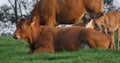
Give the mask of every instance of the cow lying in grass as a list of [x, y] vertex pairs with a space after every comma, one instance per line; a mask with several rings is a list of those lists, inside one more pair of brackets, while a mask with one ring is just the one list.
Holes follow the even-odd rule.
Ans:
[[29, 53], [34, 53], [32, 52], [36, 53], [49, 52], [53, 52], [57, 51], [66, 50], [70, 51], [77, 50], [84, 48], [100, 48], [105, 49], [112, 48], [111, 39], [109, 37], [102, 33], [91, 29], [87, 29], [79, 26], [67, 27], [52, 27], [46, 26], [34, 25], [34, 23], [30, 23], [25, 19], [19, 19], [17, 22], [17, 26], [16, 26], [17, 28], [15, 32], [14, 33], [14, 38], [19, 39], [25, 39], [29, 44], [30, 49]]
[[[89, 22], [89, 28], [92, 28], [101, 32], [102, 32], [111, 37], [112, 41], [113, 45], [114, 44], [114, 49], [116, 47], [118, 50], [119, 48], [119, 44], [118, 39], [120, 41], [119, 37], [120, 35], [120, 12], [116, 10], [112, 10], [108, 12], [103, 14], [102, 16], [100, 15], [96, 15], [92, 16], [95, 18], [93, 19]], [[114, 42], [114, 32], [117, 32], [117, 46], [115, 45]]]

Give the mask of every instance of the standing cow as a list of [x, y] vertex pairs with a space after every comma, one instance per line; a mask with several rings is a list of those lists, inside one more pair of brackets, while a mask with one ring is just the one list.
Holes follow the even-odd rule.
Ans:
[[35, 25], [35, 23], [30, 23], [25, 19], [19, 19], [17, 22], [17, 26], [16, 26], [17, 28], [15, 32], [14, 33], [14, 38], [19, 39], [25, 39], [29, 44], [30, 49], [29, 53], [33, 53], [33, 52], [37, 53], [48, 52], [53, 52], [57, 51], [66, 50], [70, 51], [77, 50], [84, 48], [100, 48], [105, 49], [112, 48], [111, 39], [106, 35], [100, 32], [90, 29], [84, 28], [79, 26], [67, 27], [51, 27], [47, 26]]
[[[95, 18], [93, 19], [89, 22], [89, 27], [104, 33], [111, 37], [112, 39], [112, 43], [114, 44], [114, 48], [117, 47], [117, 49], [119, 49], [119, 44], [118, 39], [120, 41], [119, 37], [120, 35], [120, 12], [116, 10], [112, 10], [108, 12], [103, 14], [102, 16], [100, 15], [96, 15], [92, 16]], [[117, 46], [116, 45], [115, 47], [114, 38], [114, 33], [117, 32]]]
[[40, 0], [35, 6], [33, 10], [32, 9], [32, 13], [31, 22], [36, 22], [34, 23], [42, 25], [55, 26], [61, 24], [68, 24], [77, 23], [83, 16], [83, 15], [87, 13], [88, 14], [92, 14], [100, 12], [104, 11], [103, 10], [103, 0]]

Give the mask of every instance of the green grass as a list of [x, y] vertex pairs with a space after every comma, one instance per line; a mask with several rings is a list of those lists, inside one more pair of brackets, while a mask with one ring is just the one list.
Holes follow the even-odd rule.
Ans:
[[109, 50], [93, 49], [84, 50], [74, 51], [64, 51], [53, 53], [48, 53], [34, 54], [26, 55], [26, 52], [29, 50], [27, 42], [23, 41], [19, 41], [14, 39], [10, 36], [0, 36], [0, 63], [120, 63], [120, 50]]

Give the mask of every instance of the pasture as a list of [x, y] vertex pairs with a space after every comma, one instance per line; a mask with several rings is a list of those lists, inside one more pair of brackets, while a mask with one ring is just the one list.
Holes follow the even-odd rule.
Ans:
[[37, 54], [33, 54], [27, 55], [26, 53], [29, 49], [28, 50], [28, 46], [27, 42], [19, 40], [19, 41], [12, 38], [12, 36], [0, 36], [0, 63], [120, 63], [120, 50], [108, 50], [94, 49], [90, 49], [75, 51], [64, 51], [53, 53], [47, 53]]

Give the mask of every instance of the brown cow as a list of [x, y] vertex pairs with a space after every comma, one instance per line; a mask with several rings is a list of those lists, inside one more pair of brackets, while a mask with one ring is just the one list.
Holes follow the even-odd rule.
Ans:
[[34, 20], [36, 24], [45, 25], [51, 26], [55, 26], [61, 24], [68, 24], [77, 23], [80, 19], [81, 21], [82, 16], [86, 13], [93, 14], [98, 12], [102, 12], [103, 10], [103, 0], [40, 0], [35, 6], [32, 12], [31, 22], [34, 22]]
[[46, 26], [34, 25], [34, 23], [30, 24], [26, 19], [19, 19], [17, 22], [17, 28], [15, 32], [14, 33], [14, 38], [19, 39], [23, 39], [27, 40], [28, 44], [29, 42], [30, 51], [29, 53], [35, 52], [36, 53], [49, 52], [53, 52], [57, 51], [66, 50], [70, 51], [77, 50], [84, 48], [100, 48], [105, 49], [112, 48], [111, 41], [111, 39], [106, 35], [100, 32], [96, 31], [92, 29], [87, 29], [79, 26], [67, 27], [52, 27]]
[[[88, 27], [93, 28], [101, 32], [105, 33], [106, 34], [112, 38], [112, 42], [114, 43], [114, 32], [116, 32], [117, 31], [117, 36], [120, 36], [120, 12], [116, 10], [112, 10], [108, 12], [103, 14], [104, 15], [99, 17], [99, 16], [94, 16], [94, 19], [90, 21], [90, 23], [89, 22], [90, 26]], [[117, 49], [119, 49], [119, 42], [117, 42]], [[120, 39], [118, 39], [119, 37], [117, 37], [117, 41], [120, 40]], [[118, 32], [119, 32], [119, 33]], [[119, 35], [118, 34], [119, 34]], [[115, 46], [115, 45], [114, 46]]]

